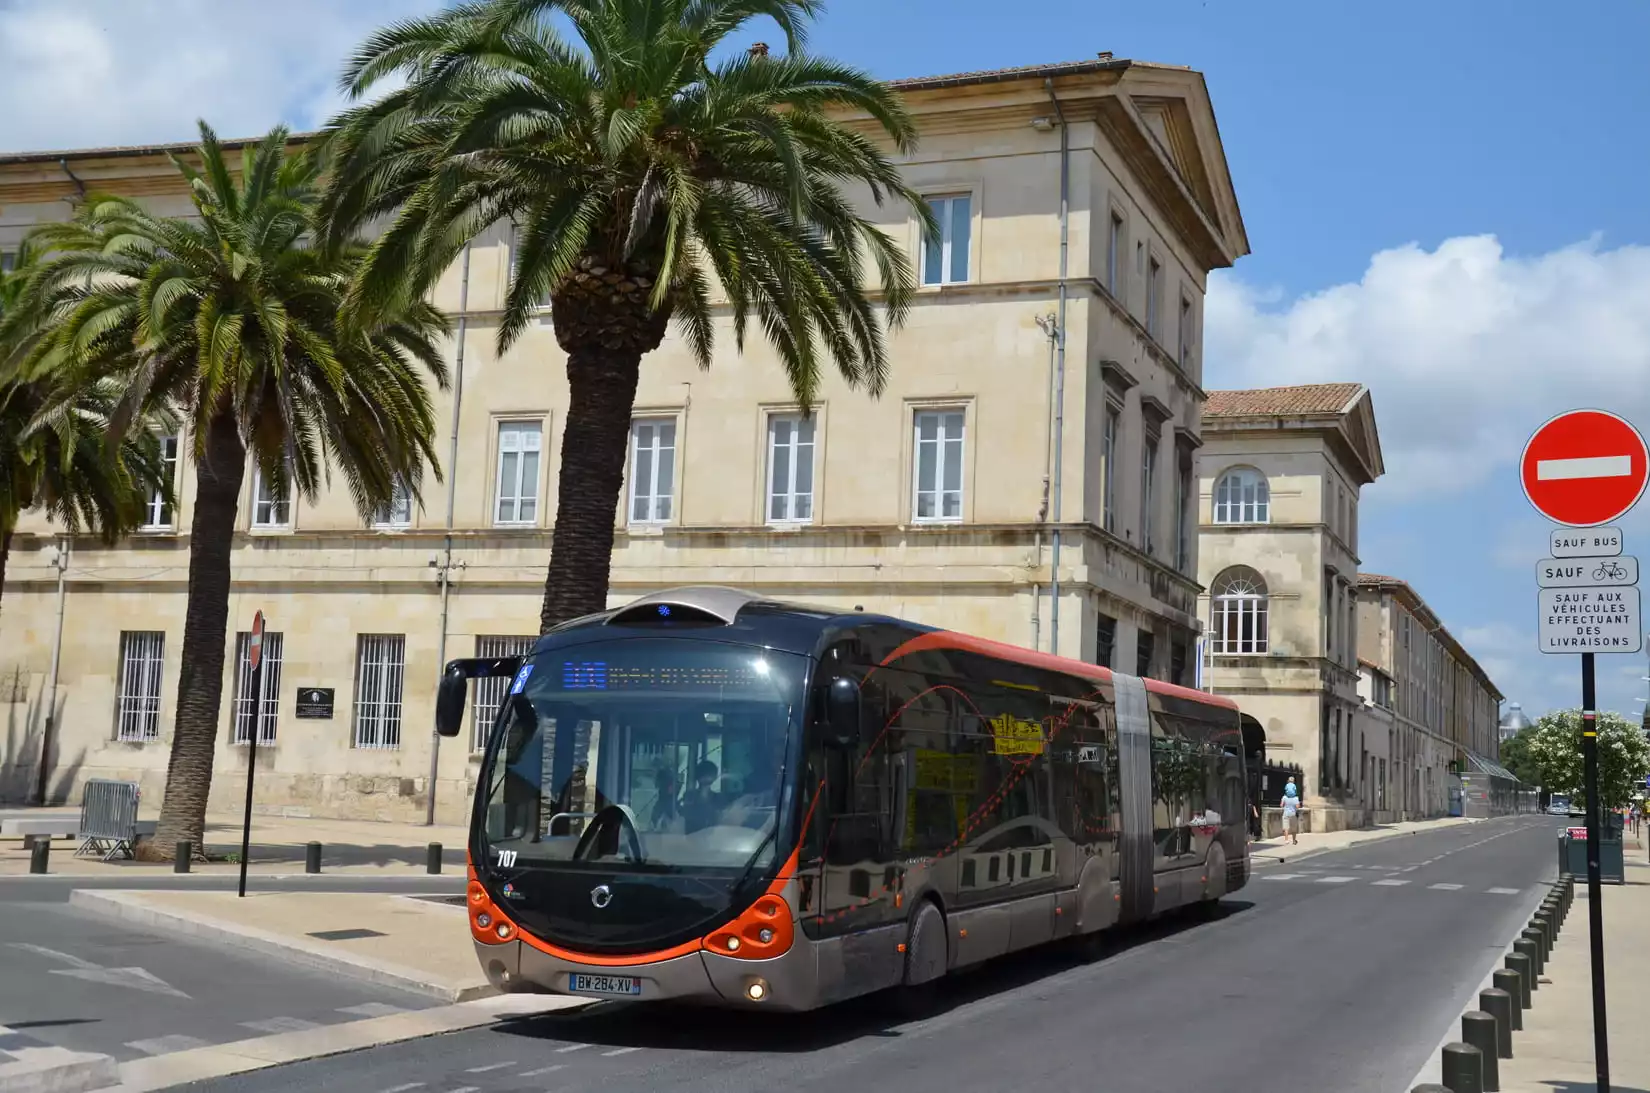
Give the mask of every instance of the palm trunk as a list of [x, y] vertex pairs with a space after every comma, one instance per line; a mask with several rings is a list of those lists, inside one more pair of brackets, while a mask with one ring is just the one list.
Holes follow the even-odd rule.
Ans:
[[155, 837], [155, 851], [166, 856], [178, 841], [188, 840], [197, 848], [202, 846], [221, 702], [231, 579], [231, 551], [247, 455], [233, 415], [220, 411], [208, 426], [204, 454], [196, 466], [197, 489], [191, 525], [188, 592], [175, 725], [162, 810]]
[[0, 599], [3, 599], [4, 585], [6, 566], [13, 538], [13, 530], [8, 527], [0, 535]]
[[556, 514], [541, 617], [541, 633], [562, 621], [605, 610], [615, 528], [615, 515], [621, 493], [632, 410], [639, 376], [640, 354], [584, 347], [570, 354], [567, 365], [570, 400], [561, 450]]
[[621, 493], [631, 418], [642, 357], [661, 343], [669, 318], [669, 310], [655, 312], [648, 303], [654, 281], [646, 264], [635, 263], [624, 269], [608, 268], [600, 259], [587, 256], [552, 296], [552, 319], [558, 340], [568, 354], [569, 406], [560, 459], [557, 506], [541, 619], [541, 633], [562, 621], [605, 610], [617, 507]]

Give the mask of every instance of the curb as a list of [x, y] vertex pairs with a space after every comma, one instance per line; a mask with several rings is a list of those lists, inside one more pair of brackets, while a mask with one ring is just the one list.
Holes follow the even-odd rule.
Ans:
[[115, 1061], [109, 1055], [75, 1052], [56, 1046], [9, 1048], [4, 1054], [14, 1056], [17, 1061], [0, 1065], [0, 1093], [82, 1093], [118, 1085], [121, 1080]]
[[[1430, 828], [1405, 831], [1395, 831], [1335, 847], [1325, 847], [1304, 850], [1287, 856], [1273, 855], [1278, 848], [1267, 848], [1257, 853], [1250, 845], [1250, 858], [1260, 860], [1273, 861], [1281, 865], [1327, 854], [1348, 851], [1365, 845], [1444, 830], [1448, 828]], [[1447, 825], [1451, 827], [1464, 827], [1485, 821], [1474, 819], [1463, 823]]]
[[77, 888], [70, 893], [69, 904], [96, 914], [189, 937], [236, 946], [293, 963], [374, 983], [406, 990], [447, 1003], [463, 1003], [499, 994], [498, 989], [486, 982], [457, 985], [451, 982], [432, 979], [429, 974], [406, 966], [327, 949], [293, 938], [231, 923], [202, 914], [154, 907], [141, 901], [138, 893]]

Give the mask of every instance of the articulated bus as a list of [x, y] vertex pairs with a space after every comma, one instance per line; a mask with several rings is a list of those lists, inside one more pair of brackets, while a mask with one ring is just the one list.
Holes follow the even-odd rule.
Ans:
[[467, 712], [467, 680], [487, 679], [499, 701], [477, 784], [469, 849], [468, 918], [481, 965], [499, 989], [642, 1000], [671, 998], [796, 1012], [884, 989], [919, 1007], [947, 973], [1017, 950], [1066, 938], [1091, 948], [1106, 928], [1217, 900], [1248, 882], [1246, 767], [1258, 767], [1233, 701], [1201, 692], [884, 616], [777, 603], [732, 589], [695, 586], [662, 592], [546, 632], [527, 657], [452, 661], [437, 698], [437, 731], [455, 736]]

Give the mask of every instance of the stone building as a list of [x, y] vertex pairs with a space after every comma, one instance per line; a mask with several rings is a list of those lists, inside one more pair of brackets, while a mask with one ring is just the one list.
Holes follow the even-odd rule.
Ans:
[[1415, 590], [1404, 579], [1361, 572], [1358, 591], [1358, 637], [1360, 652], [1367, 664], [1373, 703], [1391, 712], [1394, 726], [1389, 752], [1392, 807], [1405, 815], [1437, 815], [1449, 809], [1450, 774], [1482, 770], [1500, 777], [1507, 774], [1499, 765], [1501, 691]]
[[[906, 328], [894, 338], [888, 390], [875, 402], [828, 376], [811, 417], [802, 417], [772, 351], [757, 337], [740, 356], [722, 319], [714, 368], [702, 373], [674, 335], [644, 362], [613, 560], [613, 601], [676, 583], [728, 583], [798, 600], [850, 604], [1191, 683], [1199, 587], [1192, 455], [1201, 442], [1203, 301], [1207, 275], [1249, 251], [1208, 92], [1199, 72], [1102, 56], [1088, 61], [898, 81], [923, 140], [901, 167], [938, 212], [943, 236], [924, 241], [911, 208], [861, 206], [910, 250], [923, 284]], [[493, 346], [513, 240], [503, 224], [479, 239], [434, 291], [437, 304], [462, 319], [462, 402], [440, 396], [438, 418], [456, 426], [459, 456], [442, 489], [364, 524], [342, 489], [290, 505], [249, 479], [237, 542], [218, 774], [243, 772], [252, 713], [261, 699], [268, 747], [260, 747], [259, 804], [365, 818], [422, 818], [433, 787], [439, 819], [465, 816], [478, 735], [442, 749], [430, 784], [433, 699], [441, 658], [520, 649], [536, 632], [567, 396], [563, 360], [546, 313], [502, 359]], [[5, 796], [34, 783], [48, 699], [56, 703], [48, 786], [59, 800], [89, 776], [137, 779], [152, 802], [163, 785], [176, 700], [193, 476], [184, 463], [178, 509], [156, 503], [148, 528], [112, 550], [30, 519], [15, 538], [0, 617]], [[190, 205], [165, 153], [185, 146], [0, 156], [0, 251], [35, 224], [63, 219], [90, 189], [133, 195], [161, 213], [186, 214]], [[264, 695], [249, 695], [244, 634], [258, 608], [269, 618]], [[218, 777], [212, 805], [229, 805], [241, 779]], [[479, 688], [474, 721], [484, 725], [499, 694]]]
[[1199, 575], [1207, 590], [1203, 608], [1207, 631], [1205, 683], [1215, 692], [1233, 697], [1265, 729], [1268, 759], [1305, 770], [1304, 794], [1318, 830], [1361, 822], [1363, 776], [1357, 717], [1359, 709], [1356, 630], [1359, 490], [1384, 472], [1371, 395], [1360, 383], [1337, 383], [1210, 393], [1204, 412], [1203, 446], [1198, 455], [1200, 519]]

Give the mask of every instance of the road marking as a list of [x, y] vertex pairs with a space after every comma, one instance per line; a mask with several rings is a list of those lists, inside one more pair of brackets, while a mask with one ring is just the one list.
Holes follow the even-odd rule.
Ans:
[[305, 1031], [320, 1027], [319, 1023], [302, 1019], [284, 1016], [255, 1021], [240, 1022], [241, 1027], [272, 1034]]
[[1500, 887], [1492, 887], [1486, 890], [1488, 894], [1505, 895], [1517, 895], [1520, 891], [1519, 889]]
[[516, 1061], [503, 1062], [470, 1068], [466, 1068], [466, 1073], [478, 1074], [505, 1068], [509, 1066], [516, 1065]]
[[[383, 1017], [401, 1013], [409, 1012], [406, 1008], [379, 1002], [371, 1002], [358, 1005], [339, 1008], [337, 1012], [345, 1013], [367, 1018]], [[421, 1085], [424, 1083], [415, 1083]]]
[[1404, 886], [1410, 883], [1408, 880], [1400, 879], [1382, 879], [1371, 882], [1375, 886]]
[[602, 1053], [604, 1057], [610, 1057], [619, 1056], [640, 1050], [639, 1047], [632, 1046], [620, 1048]]
[[124, 1046], [148, 1055], [163, 1055], [208, 1046], [208, 1041], [185, 1035], [176, 1034], [149, 1039], [127, 1042]]
[[380, 1091], [380, 1093], [406, 1093], [410, 1090], [423, 1087], [426, 1083], [418, 1082], [411, 1082], [395, 1086], [385, 1090]]
[[[564, 1069], [564, 1064], [555, 1064], [520, 1073], [517, 1076], [523, 1078], [534, 1077]], [[385, 1091], [385, 1093], [395, 1093], [395, 1091]]]
[[1285, 874], [1265, 875], [1260, 879], [1271, 881], [1283, 881], [1302, 879], [1307, 874], [1299, 873], [1287, 873]]
[[463, 1086], [449, 1091], [449, 1093], [478, 1093], [480, 1087], [470, 1086]]
[[52, 969], [49, 973], [115, 986], [119, 986], [186, 999], [191, 998], [188, 994], [173, 987], [141, 967], [114, 968], [102, 966], [70, 954], [27, 943], [10, 943], [11, 947], [62, 961], [72, 966], [66, 969]]
[[1625, 477], [1632, 475], [1632, 461], [1629, 455], [1589, 457], [1543, 460], [1537, 460], [1537, 480], [1542, 481], [1567, 480], [1587, 478]]
[[1428, 886], [1433, 890], [1442, 890], [1449, 891], [1460, 890], [1463, 886], [1459, 884], [1439, 883]]
[[1325, 876], [1317, 879], [1317, 883], [1334, 884], [1346, 883], [1354, 881], [1359, 878], [1351, 876]]
[[587, 1043], [568, 1045], [562, 1048], [556, 1049], [557, 1053], [568, 1053], [586, 1049], [593, 1046]]

